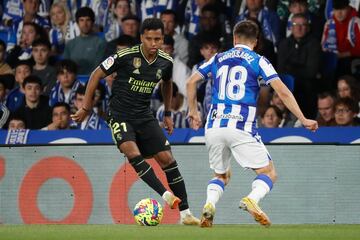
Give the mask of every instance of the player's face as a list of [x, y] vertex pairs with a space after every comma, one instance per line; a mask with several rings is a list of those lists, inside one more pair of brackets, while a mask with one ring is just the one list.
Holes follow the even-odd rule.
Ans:
[[274, 108], [271, 107], [267, 109], [262, 120], [263, 125], [268, 128], [274, 128], [278, 127], [281, 121], [281, 120], [277, 115], [274, 109]]
[[352, 125], [353, 121], [353, 119], [355, 116], [355, 114], [346, 106], [341, 104], [336, 106], [335, 107], [335, 120], [338, 125], [344, 126], [348, 126]]
[[38, 45], [38, 46], [33, 47], [32, 54], [34, 59], [37, 64], [46, 64], [49, 54], [50, 51], [49, 50], [46, 46], [42, 45]]
[[52, 121], [54, 122], [58, 122], [59, 126], [58, 124], [59, 129], [64, 129], [68, 128], [70, 119], [70, 115], [66, 108], [64, 106], [60, 106], [53, 109], [52, 117]]
[[334, 102], [332, 98], [330, 97], [325, 97], [327, 98], [319, 99], [318, 100], [318, 110], [320, 115], [325, 121], [329, 121], [334, 118], [334, 113], [333, 106]]
[[306, 19], [301, 17], [296, 17], [292, 19], [292, 25], [291, 29], [293, 37], [296, 39], [300, 39], [304, 37], [307, 34], [308, 30], [308, 24]]
[[22, 84], [24, 79], [31, 74], [31, 70], [29, 66], [27, 65], [20, 65], [16, 67], [15, 72], [15, 78], [16, 82], [20, 84], [20, 85]]
[[90, 17], [84, 16], [86, 17], [80, 17], [78, 20], [78, 25], [81, 33], [85, 35], [89, 34], [92, 31], [93, 23]]
[[333, 13], [334, 17], [336, 20], [341, 22], [344, 21], [348, 14], [349, 10], [348, 6], [347, 8], [339, 9], [333, 9]]
[[51, 10], [50, 14], [51, 20], [52, 23], [57, 26], [60, 26], [64, 24], [66, 19], [66, 15], [64, 9], [63, 10], [60, 6], [56, 6], [56, 4]]
[[163, 22], [164, 26], [164, 33], [168, 35], [173, 35], [175, 30], [175, 19], [174, 15], [170, 14], [163, 14], [161, 17], [161, 21]]
[[149, 54], [152, 55], [156, 54], [158, 49], [160, 49], [162, 44], [163, 44], [163, 35], [161, 29], [156, 29], [158, 30], [145, 30], [143, 34], [141, 36], [141, 41], [143, 45], [143, 51]]
[[37, 103], [39, 100], [41, 92], [41, 88], [39, 84], [35, 83], [27, 83], [24, 89], [25, 93], [25, 96], [26, 100], [32, 103]]
[[338, 93], [339, 97], [343, 98], [346, 97], [351, 97], [351, 90], [349, 85], [347, 84], [345, 80], [339, 80], [337, 86]]

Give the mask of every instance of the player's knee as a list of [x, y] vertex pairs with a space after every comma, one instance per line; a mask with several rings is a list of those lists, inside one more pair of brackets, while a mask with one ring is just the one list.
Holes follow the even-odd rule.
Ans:
[[276, 171], [274, 170], [272, 170], [268, 175], [274, 184], [276, 182], [278, 177]]
[[227, 185], [230, 179], [226, 174], [219, 174], [215, 173], [215, 178], [216, 178], [222, 181], [222, 183], [223, 181], [225, 185]]

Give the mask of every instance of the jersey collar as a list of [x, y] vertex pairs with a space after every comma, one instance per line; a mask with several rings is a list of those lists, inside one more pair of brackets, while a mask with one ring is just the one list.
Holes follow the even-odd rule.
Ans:
[[157, 53], [155, 59], [151, 62], [148, 61], [148, 60], [145, 56], [142, 50], [142, 44], [140, 44], [140, 51], [143, 57], [149, 65], [150, 65], [156, 61], [158, 57], [158, 54], [159, 50], [157, 50]]
[[250, 50], [252, 49], [248, 46], [243, 44], [237, 44], [236, 43], [235, 48], [244, 48]]

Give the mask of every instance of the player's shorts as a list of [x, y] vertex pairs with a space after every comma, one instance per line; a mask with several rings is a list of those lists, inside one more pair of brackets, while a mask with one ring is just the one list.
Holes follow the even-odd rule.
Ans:
[[210, 167], [216, 172], [214, 173], [223, 174], [230, 168], [230, 162], [232, 157], [244, 168], [248, 168], [255, 169], [264, 167], [268, 165], [271, 158], [264, 144], [263, 144], [259, 135], [254, 136], [247, 132], [238, 129], [222, 128], [216, 128], [212, 129], [206, 129], [205, 138], [206, 143], [209, 153], [209, 159]]
[[107, 122], [112, 132], [112, 136], [114, 141], [118, 147], [123, 143], [129, 141], [135, 141], [143, 157], [150, 157], [162, 151], [170, 150], [170, 144], [165, 135], [158, 122], [155, 118], [143, 120], [126, 120], [116, 117], [116, 115], [110, 115], [107, 120]]

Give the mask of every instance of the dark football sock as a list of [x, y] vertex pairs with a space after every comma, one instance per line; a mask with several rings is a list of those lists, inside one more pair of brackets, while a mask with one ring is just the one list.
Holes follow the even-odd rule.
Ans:
[[178, 166], [176, 161], [175, 161], [163, 169], [166, 175], [169, 186], [172, 191], [175, 195], [181, 199], [181, 203], [179, 205], [179, 210], [181, 211], [189, 208], [188, 202], [187, 199], [187, 195], [184, 181], [179, 171]]
[[142, 156], [137, 156], [137, 157], [130, 159], [129, 158], [129, 162], [135, 170], [140, 178], [161, 196], [165, 193], [166, 189], [157, 177], [153, 169], [145, 160]]

